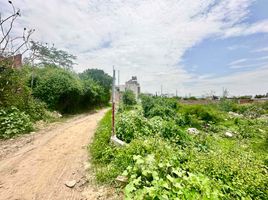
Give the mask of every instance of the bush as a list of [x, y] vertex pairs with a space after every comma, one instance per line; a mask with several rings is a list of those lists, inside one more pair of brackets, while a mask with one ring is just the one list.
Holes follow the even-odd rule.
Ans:
[[222, 99], [218, 105], [220, 110], [227, 112], [233, 111], [231, 112], [237, 112], [238, 108], [238, 104], [234, 101], [236, 100], [232, 100]]
[[129, 143], [132, 140], [141, 136], [145, 136], [151, 134], [148, 120], [142, 115], [142, 111], [134, 110], [130, 110], [132, 111], [128, 111], [118, 114], [117, 117], [115, 126], [116, 128], [116, 135], [122, 140]]
[[212, 179], [215, 180], [215, 186], [220, 187], [225, 199], [267, 199], [268, 195], [267, 190], [267, 186], [268, 182], [266, 177], [268, 172], [264, 165], [260, 162], [255, 159], [251, 154], [241, 150], [239, 147], [225, 151], [221, 151], [215, 150], [208, 153], [201, 153], [195, 152], [195, 156], [189, 162], [185, 163], [185, 167], [189, 170], [194, 173], [198, 172], [203, 174]]
[[146, 156], [150, 154], [155, 153], [158, 160], [176, 155], [176, 150], [172, 144], [158, 137], [148, 136], [150, 137], [144, 138], [133, 139], [128, 145], [123, 148], [116, 148], [112, 146], [109, 146], [109, 143], [106, 143], [109, 149], [107, 152], [107, 147], [102, 150], [106, 153], [103, 153], [101, 158], [96, 162], [94, 163], [95, 167], [96, 175], [98, 182], [107, 183], [113, 183], [115, 178], [119, 175], [121, 175], [128, 166], [132, 166], [134, 163], [133, 156], [136, 155]]
[[214, 184], [214, 182], [210, 180], [205, 176], [200, 174], [193, 174], [183, 170], [178, 166], [178, 162], [176, 162], [177, 159], [172, 160], [171, 158], [167, 159], [164, 159], [164, 161], [157, 161], [154, 155], [148, 155], [144, 157], [138, 155], [133, 158], [135, 162], [133, 166], [129, 166], [123, 175], [127, 175], [129, 178], [129, 182], [125, 189], [126, 199], [141, 199], [139, 200], [148, 199], [186, 199], [184, 200], [193, 199], [219, 199], [222, 194]]
[[14, 107], [9, 108], [11, 109], [0, 109], [0, 125], [1, 123], [0, 130], [0, 138], [5, 139], [7, 139], [19, 134], [22, 134], [30, 131], [33, 130], [32, 124], [29, 116], [23, 112]]
[[127, 91], [123, 92], [122, 100], [125, 105], [132, 106], [136, 104], [137, 102], [136, 103], [136, 98], [134, 92], [131, 90], [125, 90]]
[[38, 79], [37, 80], [36, 86], [33, 91], [33, 95], [37, 98], [47, 103], [48, 107], [51, 109], [55, 109], [61, 112], [65, 113], [76, 112], [79, 108], [79, 102], [82, 92], [82, 85], [78, 77], [73, 73], [69, 71], [63, 69], [55, 68], [48, 68], [40, 70]]
[[20, 70], [13, 69], [8, 67], [9, 68], [4, 68], [0, 75], [0, 107], [3, 107], [8, 108], [12, 106], [14, 106], [22, 110], [28, 105], [28, 101], [31, 100], [31, 92], [30, 88], [28, 88], [26, 84], [28, 77], [28, 73], [27, 68], [24, 68]]
[[83, 86], [82, 97], [81, 95], [80, 106], [84, 109], [88, 109], [93, 107], [97, 105], [106, 105], [107, 103], [106, 97], [105, 96], [105, 92], [104, 88], [97, 83], [91, 79], [83, 79], [82, 82]]
[[149, 123], [150, 129], [153, 134], [160, 134], [161, 132], [161, 130], [163, 126], [164, 121], [161, 117], [157, 116], [154, 117], [149, 119]]
[[150, 118], [155, 116], [159, 116], [165, 119], [173, 118], [176, 114], [176, 110], [178, 109], [178, 104], [176, 99], [171, 99], [162, 97], [158, 97], [142, 96], [142, 105], [144, 112], [144, 116]]
[[190, 138], [188, 134], [178, 126], [176, 124], [174, 121], [164, 121], [164, 122], [160, 130], [161, 130], [161, 136], [164, 138], [168, 139], [173, 142], [180, 145], [186, 145], [189, 140], [190, 142]]
[[214, 123], [218, 122], [222, 120], [220, 116], [220, 113], [216, 111], [217, 110], [212, 108], [212, 107], [201, 105], [188, 105], [190, 106], [185, 106], [182, 110], [183, 114], [187, 116], [188, 115], [192, 116], [196, 116], [197, 118], [206, 122], [214, 122]]
[[47, 115], [47, 105], [43, 102], [40, 101], [36, 99], [31, 98], [29, 101], [27, 106], [23, 111], [28, 114], [31, 120], [32, 121], [34, 122], [40, 120], [48, 119], [50, 117], [48, 116]]
[[257, 104], [252, 104], [248, 105], [244, 105], [240, 107], [239, 112], [243, 114], [245, 117], [255, 119], [253, 118], [257, 118], [259, 117], [263, 114], [265, 114], [265, 109], [263, 109], [261, 105]]
[[92, 80], [102, 88], [102, 92], [100, 96], [101, 98], [101, 103], [104, 104], [108, 104], [109, 100], [110, 102], [112, 83], [112, 77], [107, 74], [102, 70], [96, 69], [88, 69], [83, 72], [84, 73], [79, 74], [79, 77], [83, 80], [88, 80], [88, 79]]

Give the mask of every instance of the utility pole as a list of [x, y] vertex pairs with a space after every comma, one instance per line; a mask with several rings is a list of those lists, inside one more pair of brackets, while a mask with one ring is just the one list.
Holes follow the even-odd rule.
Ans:
[[[112, 94], [112, 135], [110, 139], [111, 142], [113, 143], [117, 146], [123, 146], [127, 144], [123, 141], [122, 141], [116, 137], [115, 128], [115, 89], [116, 79], [115, 75], [116, 73], [113, 65], [113, 77]], [[118, 74], [119, 76], [119, 73]]]
[[176, 98], [178, 95], [177, 89], [176, 88]]
[[118, 88], [120, 84], [120, 70], [118, 70]]
[[115, 70], [113, 65], [113, 78], [112, 93], [112, 136], [116, 135], [115, 134]]
[[163, 90], [163, 86], [161, 84], [161, 98], [163, 94], [163, 92], [162, 94]]

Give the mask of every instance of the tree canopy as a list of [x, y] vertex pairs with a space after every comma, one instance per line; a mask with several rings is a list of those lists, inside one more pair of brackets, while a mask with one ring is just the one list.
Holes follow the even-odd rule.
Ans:
[[106, 73], [102, 70], [98, 69], [88, 69], [81, 73], [80, 76], [83, 80], [84, 79], [90, 78], [97, 82], [106, 90], [111, 90], [112, 84], [112, 77]]
[[73, 55], [63, 50], [61, 50], [57, 49], [54, 45], [50, 48], [48, 44], [44, 45], [44, 44], [39, 42], [31, 41], [31, 48], [30, 46], [31, 53], [29, 57], [24, 59], [26, 63], [36, 64], [44, 66], [54, 66], [63, 68], [67, 69], [71, 69], [75, 63], [76, 56]]

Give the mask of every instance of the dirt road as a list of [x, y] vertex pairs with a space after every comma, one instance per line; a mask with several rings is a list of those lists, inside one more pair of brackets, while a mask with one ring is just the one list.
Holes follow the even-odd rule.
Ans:
[[[2, 150], [12, 148], [6, 156], [0, 156], [0, 200], [30, 200], [34, 199], [39, 200], [66, 200], [73, 199], [77, 200], [84, 199], [108, 199], [103, 194], [107, 195], [106, 189], [100, 189], [87, 183], [86, 173], [86, 167], [88, 159], [87, 146], [93, 136], [98, 122], [104, 115], [107, 110], [104, 109], [92, 114], [84, 115], [45, 129], [34, 134], [27, 136], [21, 141], [11, 141], [13, 145], [1, 146]], [[65, 182], [71, 180], [76, 180], [76, 185], [72, 188], [66, 187]]]

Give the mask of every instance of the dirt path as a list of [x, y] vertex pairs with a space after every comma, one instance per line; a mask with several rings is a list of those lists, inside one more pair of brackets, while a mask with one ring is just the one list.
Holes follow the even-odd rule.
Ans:
[[[15, 200], [58, 200], [73, 199], [77, 200], [82, 199], [108, 199], [103, 195], [109, 195], [104, 188], [98, 189], [94, 186], [87, 184], [86, 171], [86, 166], [88, 159], [87, 146], [93, 136], [98, 122], [104, 115], [107, 110], [105, 109], [93, 114], [84, 115], [39, 132], [28, 137], [21, 148], [16, 142], [16, 138], [13, 143], [17, 145], [13, 147], [1, 145], [1, 148], [7, 149], [10, 148], [17, 148], [4, 157], [0, 157], [0, 200], [6, 200], [10, 199]], [[65, 182], [71, 180], [76, 180], [76, 184], [74, 188], [69, 188], [65, 186]]]

